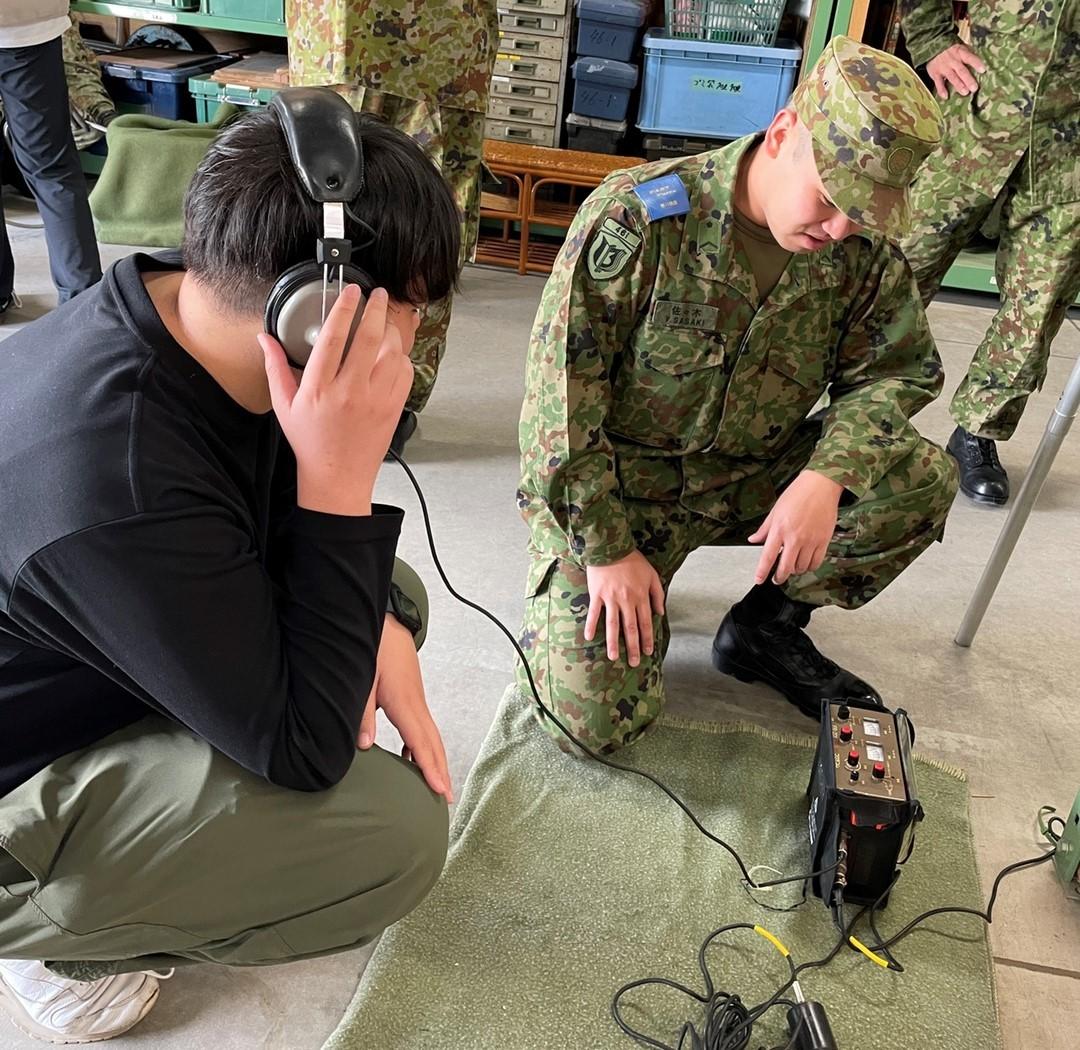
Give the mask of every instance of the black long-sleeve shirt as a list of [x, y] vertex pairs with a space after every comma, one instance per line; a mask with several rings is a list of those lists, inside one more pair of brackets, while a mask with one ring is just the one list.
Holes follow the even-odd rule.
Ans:
[[302, 509], [295, 505], [295, 462], [273, 414], [257, 415], [245, 411], [173, 340], [154, 309], [140, 274], [177, 267], [175, 261], [138, 254], [114, 265], [99, 284], [0, 344], [0, 796], [61, 755], [96, 741], [154, 709], [172, 716], [243, 766], [276, 784], [309, 791], [329, 787], [347, 772], [373, 677], [402, 513], [377, 506], [370, 517], [335, 516]]

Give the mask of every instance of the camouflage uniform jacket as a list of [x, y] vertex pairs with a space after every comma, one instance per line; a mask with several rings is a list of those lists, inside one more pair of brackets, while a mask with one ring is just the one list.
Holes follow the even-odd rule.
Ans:
[[[774, 291], [759, 305], [750, 265], [739, 262], [732, 236], [732, 192], [740, 159], [754, 140], [746, 138], [701, 156], [649, 164], [611, 175], [578, 210], [541, 300], [528, 351], [526, 394], [519, 431], [523, 474], [518, 499], [536, 550], [599, 565], [619, 559], [635, 548], [622, 500], [679, 501], [691, 511], [732, 523], [757, 515], [776, 498], [767, 468], [792, 443], [797, 428], [827, 389], [831, 398], [823, 433], [808, 464], [861, 497], [914, 448], [919, 438], [908, 418], [938, 395], [943, 371], [910, 270], [898, 250], [882, 239], [859, 235], [812, 253], [794, 255]], [[674, 173], [688, 192], [690, 208], [652, 221], [635, 187]], [[589, 269], [618, 266], [620, 250], [629, 254], [616, 274], [597, 280]]]
[[[988, 68], [978, 76], [979, 90], [967, 98], [951, 92], [950, 102], [941, 106], [947, 121], [946, 143], [978, 192], [993, 197], [1000, 191], [1020, 158], [1028, 154], [1023, 179], [1037, 206], [1080, 200], [1080, 0], [971, 0], [969, 11], [973, 48]], [[921, 66], [959, 40], [950, 0], [904, 0], [903, 29], [914, 63]]]
[[481, 112], [486, 109], [488, 86], [499, 38], [496, 0], [307, 0], [287, 5], [291, 84], [305, 86], [360, 84], [377, 91], [450, 108]]

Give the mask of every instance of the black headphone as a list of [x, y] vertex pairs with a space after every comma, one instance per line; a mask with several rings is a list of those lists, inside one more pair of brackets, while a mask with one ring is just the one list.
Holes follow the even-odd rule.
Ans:
[[[294, 88], [279, 90], [269, 104], [282, 126], [292, 163], [308, 195], [323, 207], [323, 232], [316, 242], [315, 258], [290, 266], [276, 280], [268, 296], [264, 313], [264, 329], [279, 341], [293, 365], [303, 368], [327, 313], [347, 282], [359, 285], [365, 298], [372, 291], [373, 283], [368, 274], [351, 263], [352, 244], [345, 236], [345, 206], [359, 195], [364, 185], [364, 162], [362, 144], [354, 111], [343, 97], [330, 88]], [[363, 310], [357, 309], [353, 332]], [[331, 271], [336, 270], [336, 285], [331, 279]]]

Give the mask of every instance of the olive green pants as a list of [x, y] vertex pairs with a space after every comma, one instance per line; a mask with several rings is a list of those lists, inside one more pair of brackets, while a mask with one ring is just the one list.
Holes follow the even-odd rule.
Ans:
[[428, 892], [441, 872], [447, 846], [448, 816], [445, 802], [429, 790], [416, 766], [378, 748], [358, 753], [343, 781], [325, 792], [305, 793], [276, 787], [246, 771], [186, 728], [155, 714], [54, 762], [0, 799], [0, 958], [40, 959], [58, 973], [78, 979], [204, 961], [238, 965], [274, 964], [361, 947], [413, 908]]

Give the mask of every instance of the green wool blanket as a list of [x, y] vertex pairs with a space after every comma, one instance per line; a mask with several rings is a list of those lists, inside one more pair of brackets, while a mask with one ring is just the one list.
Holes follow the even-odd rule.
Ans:
[[[656, 974], [702, 989], [696, 952], [710, 930], [730, 922], [759, 923], [782, 940], [799, 963], [824, 957], [839, 938], [824, 906], [813, 897], [793, 911], [772, 911], [751, 899], [730, 856], [699, 833], [668, 798], [644, 779], [559, 751], [535, 725], [527, 701], [512, 687], [506, 695], [466, 785], [452, 828], [450, 852], [443, 878], [420, 908], [385, 933], [327, 1050], [617, 1050], [635, 1045], [611, 1019], [611, 996], [624, 983]], [[802, 976], [804, 994], [825, 1004], [840, 1048], [851, 1050], [999, 1050], [993, 979], [985, 927], [971, 916], [934, 917], [894, 949], [905, 973], [884, 970], [848, 948], [826, 967]], [[814, 739], [781, 737], [744, 724], [705, 724], [666, 719], [618, 759], [656, 774], [681, 796], [710, 829], [737, 847], [748, 865], [767, 865], [793, 875], [808, 869], [806, 792]], [[957, 772], [917, 759], [916, 778], [927, 816], [919, 827], [915, 850], [878, 925], [886, 935], [920, 912], [947, 903], [982, 908], [964, 778]], [[766, 940], [745, 929], [717, 939], [706, 956], [716, 985], [753, 1005], [765, 1000], [787, 979], [788, 965]], [[639, 989], [623, 1000], [626, 1020], [663, 1044], [675, 1045], [683, 1020], [701, 1021], [700, 1006], [671, 989]], [[784, 1008], [776, 1008], [755, 1028], [750, 1049], [788, 1045]], [[758, 900], [776, 909], [800, 900], [799, 886], [754, 892]], [[754, 878], [776, 877], [760, 868]]]

